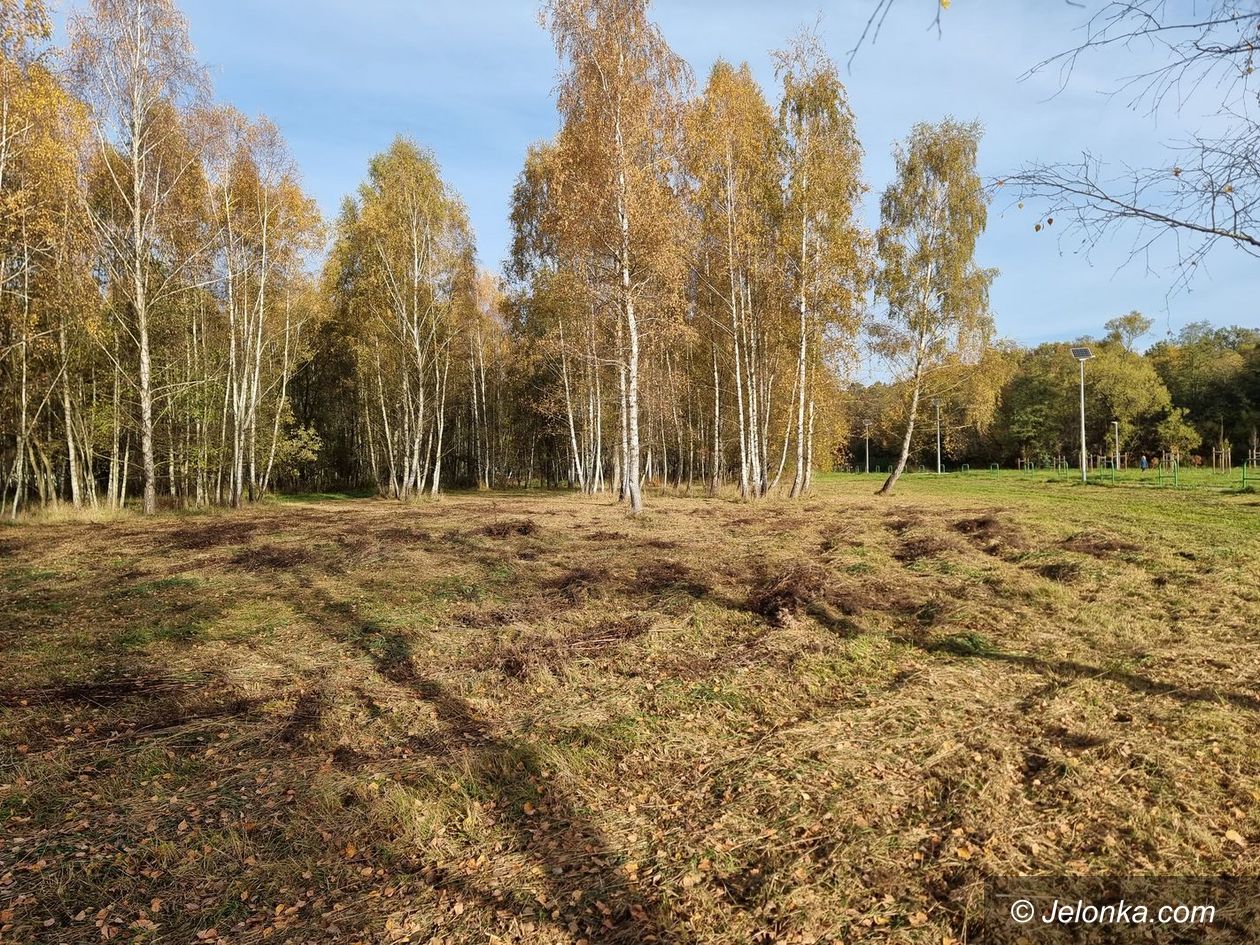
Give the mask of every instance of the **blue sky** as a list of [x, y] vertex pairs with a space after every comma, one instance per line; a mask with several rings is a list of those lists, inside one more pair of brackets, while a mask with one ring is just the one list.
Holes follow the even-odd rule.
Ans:
[[[273, 119], [285, 134], [311, 192], [329, 216], [364, 177], [368, 159], [402, 132], [435, 151], [446, 178], [465, 198], [476, 230], [482, 264], [498, 272], [507, 247], [509, 194], [529, 143], [554, 134], [557, 122], [553, 97], [558, 63], [531, 0], [264, 0], [181, 0], [200, 56], [210, 68], [218, 99]], [[980, 118], [987, 130], [981, 153], [981, 171], [999, 177], [1029, 159], [1072, 159], [1086, 148], [1119, 164], [1158, 165], [1165, 159], [1161, 142], [1182, 137], [1211, 120], [1212, 99], [1195, 100], [1157, 120], [1104, 93], [1115, 87], [1116, 64], [1087, 62], [1060, 95], [1054, 73], [1018, 81], [1028, 66], [1070, 45], [1083, 11], [1065, 3], [956, 1], [944, 16], [944, 37], [927, 28], [935, 5], [927, 0], [900, 0], [877, 43], [864, 49], [845, 78], [866, 152], [865, 176], [872, 189], [863, 212], [874, 223], [878, 194], [892, 176], [891, 145], [919, 120]], [[1137, 307], [1156, 321], [1148, 343], [1198, 319], [1260, 327], [1260, 281], [1255, 260], [1231, 249], [1219, 250], [1188, 292], [1167, 297], [1171, 276], [1138, 263], [1123, 266], [1130, 242], [1122, 237], [1085, 258], [1052, 231], [1035, 234], [1036, 208], [1019, 211], [996, 202], [977, 256], [981, 264], [1001, 269], [992, 297], [1000, 334], [1029, 344], [1099, 332], [1106, 319]], [[821, 14], [821, 31], [833, 56], [842, 66], [875, 0], [656, 0], [652, 11], [674, 49], [689, 61], [701, 86], [715, 58], [750, 62], [772, 102], [777, 95], [769, 52]]]

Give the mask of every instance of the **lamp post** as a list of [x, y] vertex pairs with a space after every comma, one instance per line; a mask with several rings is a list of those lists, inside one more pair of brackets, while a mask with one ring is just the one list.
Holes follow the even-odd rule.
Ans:
[[870, 471], [869, 439], [870, 433], [869, 433], [872, 420], [868, 419], [863, 420], [865, 431], [865, 471], [868, 475]]
[[942, 472], [941, 426], [940, 403], [939, 398], [933, 398], [933, 403], [936, 413], [936, 436], [937, 458], [937, 472], [939, 476]]
[[1085, 362], [1093, 357], [1091, 350], [1087, 347], [1071, 347], [1072, 356], [1080, 363], [1080, 455], [1082, 482], [1087, 482], [1087, 464], [1085, 414]]
[[1118, 475], [1120, 463], [1120, 448], [1119, 425], [1119, 420], [1113, 419], [1112, 423], [1114, 435], [1115, 453], [1114, 464], [1114, 468]]

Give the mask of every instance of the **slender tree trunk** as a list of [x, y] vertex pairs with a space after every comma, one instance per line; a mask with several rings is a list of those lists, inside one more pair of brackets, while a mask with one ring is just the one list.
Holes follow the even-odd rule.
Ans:
[[752, 495], [757, 498], [763, 497], [768, 487], [766, 466], [767, 460], [763, 424], [761, 420], [762, 400], [759, 393], [760, 375], [758, 361], [759, 346], [756, 323], [751, 310], [751, 292], [747, 280], [741, 293], [743, 317], [741, 321], [743, 348], [746, 360], [747, 431], [749, 471], [749, 486]]
[[583, 494], [587, 492], [585, 473], [578, 447], [574, 413], [572, 401], [567, 356], [563, 331], [563, 324], [561, 320], [558, 324], [558, 332], [561, 351], [561, 368], [565, 398], [566, 412], [573, 463], [576, 468], [579, 487]]
[[[141, 118], [139, 101], [133, 104], [133, 122], [131, 130], [133, 292], [139, 352], [139, 393], [141, 413], [141, 446], [144, 482], [143, 487], [143, 513], [149, 515], [156, 513], [156, 468], [154, 446], [153, 393], [146, 278], [144, 257], [147, 249], [144, 233], [145, 212], [142, 203], [142, 172], [144, 159], [141, 155]], [[142, 4], [137, 4], [137, 18], [143, 8]]]
[[628, 202], [629, 198], [625, 166], [628, 160], [623, 136], [620, 99], [617, 100], [614, 125], [617, 172], [617, 209], [620, 241], [618, 249], [621, 300], [629, 350], [626, 365], [626, 493], [629, 500], [631, 513], [637, 515], [643, 508], [640, 474], [639, 387], [639, 332], [632, 286], [630, 253], [631, 237]]
[[913, 389], [907, 426], [898, 461], [877, 494], [882, 495], [891, 494], [898, 480], [903, 473], [907, 463], [910, 451], [920, 397], [922, 380], [922, 344], [920, 344], [916, 359], [913, 377]]
[[120, 482], [121, 470], [121, 413], [120, 368], [118, 362], [119, 348], [115, 331], [113, 348], [112, 421], [112, 440], [107, 490], [109, 506], [113, 509], [121, 509], [121, 502], [119, 498], [121, 494]]
[[431, 495], [436, 497], [439, 493], [442, 468], [445, 407], [450, 361], [450, 357], [448, 353], [444, 363], [435, 421], [436, 428], [436, 452], [434, 460]]
[[[291, 300], [286, 294], [284, 338], [282, 353], [280, 387], [272, 431], [272, 439], [267, 462], [260, 488], [260, 493], [265, 494], [269, 488], [280, 433], [283, 414], [287, 404], [287, 395], [290, 366]], [[300, 322], [298, 330], [300, 340]]]
[[629, 458], [628, 372], [622, 335], [623, 324], [619, 320], [617, 333], [618, 339], [618, 358], [620, 425], [620, 439], [618, 453], [619, 464], [618, 487], [619, 501], [627, 501], [630, 495], [628, 478]]
[[129, 483], [131, 434], [128, 430], [124, 440], [121, 469], [119, 484], [118, 505], [119, 510], [125, 508]]
[[592, 312], [591, 347], [591, 356], [593, 367], [595, 414], [594, 438], [595, 450], [594, 466], [596, 479], [595, 491], [603, 492], [605, 487], [604, 464], [604, 442], [602, 421], [603, 415], [602, 375], [599, 362], [595, 359], [594, 336], [594, 315]]
[[[728, 300], [731, 322], [736, 405], [737, 411], [740, 459], [740, 494], [745, 500], [750, 497], [748, 442], [745, 421], [742, 361], [740, 312], [742, 305], [741, 275], [737, 270], [735, 255], [735, 181], [733, 156], [728, 142], [726, 162], [727, 267], [730, 294]], [[719, 474], [718, 457], [715, 453], [714, 488], [715, 493]], [[717, 370], [715, 350], [715, 405], [716, 401]], [[715, 428], [715, 444], [719, 434]], [[715, 406], [715, 425], [718, 417]]]
[[[710, 484], [710, 494], [716, 495], [719, 489], [721, 468], [720, 409], [720, 383], [716, 340], [712, 346], [714, 397], [712, 464]], [[738, 374], [737, 372], [736, 389], [737, 404], [740, 416], [739, 426], [741, 477], [741, 495], [747, 498], [747, 470], [742, 411], [742, 404], [738, 400], [740, 396]]]
[[797, 466], [790, 494], [790, 498], [797, 498], [803, 493], [806, 483], [805, 454], [805, 434], [807, 339], [807, 312], [805, 272], [807, 247], [807, 228], [803, 217], [802, 223], [800, 272], [799, 276], [801, 283], [799, 295], [799, 346], [797, 371], [798, 383], [798, 391], [796, 423], [796, 460]]
[[470, 472], [479, 489], [483, 487], [483, 457], [481, 423], [479, 412], [480, 392], [477, 379], [476, 342], [471, 332], [468, 339], [468, 361], [470, 404], [470, 438], [471, 453]]
[[251, 501], [256, 501], [262, 492], [257, 461], [257, 434], [259, 410], [262, 398], [261, 383], [261, 368], [265, 334], [266, 294], [269, 271], [270, 209], [264, 188], [264, 199], [261, 211], [261, 256], [259, 264], [259, 276], [254, 318], [254, 333], [252, 337], [252, 376], [250, 389], [248, 420], [249, 458], [249, 493]]
[[811, 395], [808, 410], [806, 464], [806, 474], [803, 492], [807, 494], [812, 484], [815, 409], [816, 403]]
[[25, 467], [27, 448], [28, 412], [28, 364], [25, 317], [23, 318], [22, 339], [19, 344], [20, 356], [20, 368], [19, 410], [14, 477], [15, 489], [10, 517], [16, 519], [19, 507], [25, 500], [26, 487], [25, 474]]
[[175, 409], [175, 398], [171, 395], [167, 400], [167, 409], [168, 445], [167, 456], [168, 478], [168, 491], [173, 500], [178, 497], [178, 489], [176, 455], [177, 451], [177, 443], [174, 423]]
[[76, 440], [74, 433], [71, 397], [71, 375], [69, 363], [66, 331], [63, 317], [59, 326], [59, 343], [61, 359], [61, 387], [64, 429], [67, 448], [68, 476], [73, 507], [77, 509], [81, 507], [80, 478]]
[[[784, 435], [780, 461], [778, 467], [774, 480], [767, 486], [767, 491], [772, 491], [778, 488], [780, 482], [785, 468], [788, 452], [789, 441], [792, 428], [791, 422], [785, 424], [784, 429]], [[796, 390], [794, 386], [793, 397], [795, 401], [796, 394]]]

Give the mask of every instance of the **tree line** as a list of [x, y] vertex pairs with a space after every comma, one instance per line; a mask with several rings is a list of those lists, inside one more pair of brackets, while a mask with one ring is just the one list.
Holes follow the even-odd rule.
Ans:
[[[895, 149], [896, 176], [879, 197], [880, 225], [862, 226], [863, 149], [839, 72], [815, 34], [804, 32], [775, 54], [776, 98], [771, 102], [746, 65], [717, 62], [701, 88], [649, 16], [648, 0], [547, 0], [540, 13], [561, 64], [558, 134], [530, 148], [510, 198], [512, 246], [499, 276], [480, 269], [467, 210], [430, 151], [402, 136], [370, 162], [365, 179], [332, 221], [323, 221], [276, 126], [216, 103], [175, 0], [94, 0], [68, 16], [68, 49], [52, 51], [49, 12], [43, 0], [0, 4], [0, 500], [11, 517], [31, 504], [98, 507], [242, 504], [274, 491], [364, 487], [401, 500], [456, 487], [570, 486], [642, 509], [644, 487], [802, 496], [816, 471], [846, 463], [860, 419], [872, 417], [891, 457], [887, 491], [921, 449], [927, 404], [950, 400], [949, 444], [991, 448], [1016, 429], [1023, 454], [1049, 448], [1056, 414], [1036, 420], [1034, 353], [996, 343], [987, 292], [996, 273], [974, 259], [990, 201], [975, 169], [982, 128], [949, 118], [915, 126]], [[1169, 427], [1208, 422], [1190, 388], [1165, 381]], [[889, 364], [890, 383], [862, 389], [851, 380], [866, 350]], [[1134, 412], [1134, 429], [1157, 411]]]
[[180, 12], [163, 0], [98, 0], [68, 16], [68, 49], [59, 56], [50, 51], [51, 23], [43, 0], [0, 5], [0, 392], [0, 454], [6, 466], [2, 497], [11, 516], [32, 500], [118, 508], [134, 495], [147, 513], [156, 510], [159, 492], [182, 504], [239, 503], [276, 487], [311, 448], [310, 432], [294, 426], [288, 385], [306, 357], [321, 304], [306, 262], [322, 246], [322, 223], [275, 125], [211, 102], [204, 70], [196, 61]]
[[[944, 463], [954, 465], [1049, 466], [1057, 462], [1079, 463], [1080, 413], [1078, 365], [1069, 347], [1087, 344], [1095, 356], [1086, 364], [1085, 415], [1089, 454], [1110, 459], [1119, 447], [1122, 463], [1137, 466], [1141, 456], [1176, 459], [1185, 464], [1211, 464], [1213, 450], [1231, 455], [1234, 465], [1260, 462], [1260, 330], [1241, 327], [1216, 327], [1206, 321], [1194, 322], [1141, 350], [1141, 340], [1148, 338], [1153, 322], [1136, 311], [1108, 320], [1100, 336], [1042, 344], [1030, 349], [999, 343], [989, 360], [997, 386], [996, 407], [988, 423], [977, 426], [970, 416], [970, 404], [946, 391], [940, 393]], [[902, 422], [904, 393], [896, 384], [878, 383], [850, 387], [854, 413], [870, 419], [872, 467], [893, 463]], [[916, 436], [915, 451], [919, 464], [935, 469], [935, 421]], [[849, 443], [839, 465], [864, 469], [866, 445], [860, 438]]]

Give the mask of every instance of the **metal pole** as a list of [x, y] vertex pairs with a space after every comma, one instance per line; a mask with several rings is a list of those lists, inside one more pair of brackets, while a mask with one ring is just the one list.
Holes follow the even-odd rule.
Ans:
[[865, 437], [865, 471], [868, 475], [870, 470], [869, 455], [869, 424], [866, 428]]
[[1080, 459], [1081, 463], [1082, 483], [1087, 482], [1086, 430], [1085, 425], [1085, 362], [1081, 359], [1080, 364], [1080, 421], [1081, 443]]
[[1118, 425], [1118, 421], [1113, 420], [1113, 424], [1115, 443], [1115, 459], [1114, 468], [1117, 473], [1120, 465], [1120, 445]]

